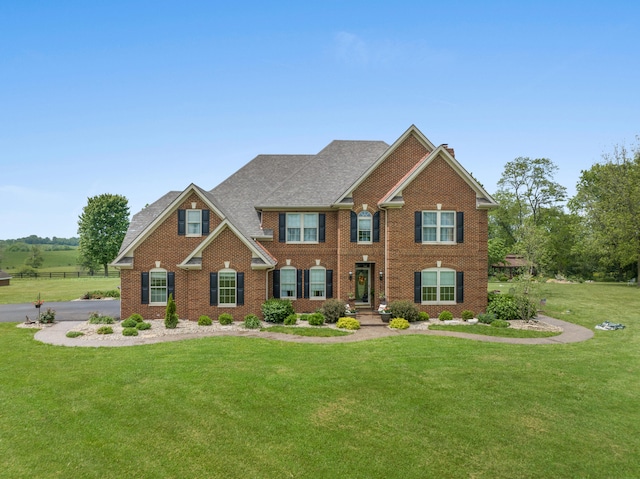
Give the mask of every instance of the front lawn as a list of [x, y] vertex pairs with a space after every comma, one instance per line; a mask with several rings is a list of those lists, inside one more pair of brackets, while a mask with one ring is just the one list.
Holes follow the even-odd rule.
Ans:
[[367, 341], [332, 344], [306, 344], [245, 337], [216, 337], [123, 348], [62, 348], [33, 341], [34, 330], [19, 329], [13, 324], [0, 324], [0, 415], [0, 455], [3, 459], [2, 478], [252, 477], [341, 478], [516, 478], [640, 477], [639, 450], [640, 343], [638, 310], [640, 295], [636, 288], [586, 284], [547, 286], [547, 311], [562, 310], [562, 316], [591, 328], [606, 318], [627, 325], [623, 331], [596, 331], [593, 339], [580, 343], [552, 345], [511, 345], [423, 335], [402, 335]]
[[541, 338], [555, 336], [559, 335], [561, 333], [546, 331], [539, 331], [510, 328], [502, 328], [492, 327], [480, 324], [441, 325], [437, 324], [429, 325], [429, 330], [440, 331], [449, 331], [492, 336], [518, 338]]

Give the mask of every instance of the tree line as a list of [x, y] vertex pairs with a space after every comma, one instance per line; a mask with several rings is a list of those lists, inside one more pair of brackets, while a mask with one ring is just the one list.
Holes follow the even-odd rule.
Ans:
[[549, 159], [521, 157], [507, 163], [502, 173], [494, 197], [500, 205], [489, 213], [489, 264], [501, 264], [508, 253], [521, 255], [526, 261], [531, 271], [549, 276], [556, 275], [585, 279], [626, 280], [637, 277], [640, 264], [640, 145], [629, 148], [617, 146], [589, 169], [582, 171], [573, 198], [567, 198], [567, 188], [553, 180], [558, 167]]

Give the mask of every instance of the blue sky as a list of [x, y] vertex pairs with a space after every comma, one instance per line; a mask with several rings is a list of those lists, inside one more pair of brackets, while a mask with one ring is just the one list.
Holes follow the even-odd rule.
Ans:
[[519, 156], [550, 158], [560, 169], [555, 178], [573, 194], [580, 174], [618, 144], [633, 145], [640, 132], [640, 3], [624, 1], [562, 1], [510, 2], [503, 1], [397, 2], [291, 2], [141, 1], [0, 1], [0, 240], [31, 235], [66, 237], [77, 236], [77, 221], [88, 198], [107, 192], [127, 196], [132, 215], [170, 190], [183, 190], [192, 182], [208, 190], [260, 153], [316, 153], [333, 139], [394, 141], [413, 123], [435, 144], [447, 143], [456, 150], [456, 158], [493, 194], [505, 163]]

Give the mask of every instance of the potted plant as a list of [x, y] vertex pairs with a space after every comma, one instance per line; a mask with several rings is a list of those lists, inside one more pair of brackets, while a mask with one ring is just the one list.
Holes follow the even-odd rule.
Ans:
[[385, 304], [380, 304], [378, 311], [380, 315], [383, 322], [389, 322], [391, 318], [391, 311], [389, 307]]
[[354, 306], [353, 308], [347, 303], [345, 306], [345, 317], [350, 317], [355, 318], [357, 314], [357, 310]]

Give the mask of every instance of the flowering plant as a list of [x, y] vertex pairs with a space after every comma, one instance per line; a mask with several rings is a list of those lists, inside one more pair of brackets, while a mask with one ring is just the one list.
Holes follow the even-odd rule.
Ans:
[[39, 299], [37, 299], [37, 300], [32, 303], [37, 307], [39, 307], [45, 302]]
[[357, 313], [357, 311], [355, 307], [353, 308], [347, 303], [345, 306], [345, 312], [348, 313]]
[[380, 304], [378, 310], [379, 313], [389, 313], [391, 312], [389, 307], [385, 304]]

